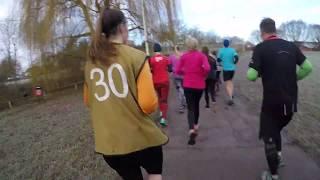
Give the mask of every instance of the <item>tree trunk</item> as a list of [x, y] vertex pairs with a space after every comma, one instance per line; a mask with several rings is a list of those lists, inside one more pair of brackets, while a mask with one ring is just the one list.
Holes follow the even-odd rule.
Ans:
[[84, 3], [83, 4], [82, 0], [77, 0], [76, 2], [80, 7], [81, 8], [83, 13], [85, 17], [85, 20], [87, 24], [89, 29], [90, 29], [91, 34], [93, 35], [95, 32], [94, 26], [92, 20], [88, 11], [88, 9]]
[[167, 16], [168, 16], [169, 32], [169, 37], [171, 41], [174, 41], [175, 39], [174, 22], [173, 20], [173, 16], [172, 12], [173, 14], [172, 4], [172, 0], [166, 0], [165, 5], [166, 3]]
[[110, 2], [111, 4], [110, 0], [105, 0], [104, 3], [104, 7], [108, 9], [110, 8]]

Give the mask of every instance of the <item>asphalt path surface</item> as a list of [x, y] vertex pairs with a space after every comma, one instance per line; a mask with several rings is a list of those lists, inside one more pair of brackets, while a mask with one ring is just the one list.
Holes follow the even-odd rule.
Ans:
[[[235, 105], [231, 107], [226, 105], [226, 97], [223, 86], [217, 96], [217, 104], [211, 105], [210, 109], [205, 108], [204, 95], [200, 104], [200, 130], [196, 145], [192, 146], [187, 145], [188, 137], [187, 112], [179, 115], [175, 89], [171, 87], [169, 102], [169, 106], [168, 119], [169, 125], [165, 130], [170, 138], [170, 142], [164, 147], [164, 179], [173, 180], [253, 180], [260, 179], [262, 171], [267, 170], [267, 164], [265, 159], [263, 143], [258, 138], [258, 131], [259, 121], [258, 112], [253, 112], [246, 104], [246, 98], [236, 94], [235, 101]], [[286, 166], [280, 169], [280, 178], [286, 180], [320, 180], [320, 170], [315, 161], [310, 158], [304, 151], [289, 141], [284, 134], [283, 137], [283, 156]]]

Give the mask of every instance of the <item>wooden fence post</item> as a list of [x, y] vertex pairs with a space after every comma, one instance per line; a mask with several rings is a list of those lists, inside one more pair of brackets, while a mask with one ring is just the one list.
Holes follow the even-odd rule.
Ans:
[[9, 101], [8, 102], [9, 109], [12, 109], [13, 108], [12, 103], [13, 102]]

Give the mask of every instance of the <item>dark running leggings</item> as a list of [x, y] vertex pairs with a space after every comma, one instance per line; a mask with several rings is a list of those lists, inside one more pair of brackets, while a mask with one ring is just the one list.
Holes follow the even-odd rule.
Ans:
[[221, 71], [217, 71], [217, 77], [216, 78], [218, 83], [221, 83], [221, 78], [220, 77]]
[[198, 125], [199, 115], [199, 105], [200, 101], [203, 91], [203, 90], [187, 88], [184, 89], [187, 104], [188, 112], [188, 116], [189, 130], [194, 129], [194, 125]]
[[283, 115], [283, 113], [279, 112], [273, 112], [265, 113], [267, 112], [262, 112], [260, 116], [261, 120], [260, 121], [260, 136], [263, 140], [265, 145], [265, 151], [266, 157], [268, 164], [270, 170], [273, 175], [278, 174], [278, 170], [279, 160], [278, 152], [282, 150], [282, 143], [281, 132], [284, 127], [290, 122], [293, 116], [293, 113], [289, 113], [288, 115]]
[[209, 94], [210, 94], [212, 102], [215, 100], [215, 96], [216, 80], [212, 79], [207, 79], [206, 81], [205, 96], [206, 105], [208, 106], [210, 105], [209, 101], [210, 103], [209, 98]]
[[141, 167], [145, 169], [146, 170], [148, 174], [152, 174], [156, 175], [158, 174], [162, 174], [163, 154], [161, 145], [157, 147], [153, 147], [149, 148], [139, 151], [131, 153], [132, 154], [113, 156], [103, 156], [108, 165], [112, 168], [121, 176], [123, 180], [143, 180], [143, 176], [142, 174]]

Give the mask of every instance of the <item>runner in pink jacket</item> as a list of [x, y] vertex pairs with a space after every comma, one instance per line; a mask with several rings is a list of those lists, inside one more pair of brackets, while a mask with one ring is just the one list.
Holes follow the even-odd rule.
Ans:
[[207, 58], [204, 54], [197, 50], [198, 42], [195, 38], [189, 38], [186, 40], [186, 44], [189, 50], [185, 54], [181, 56], [180, 62], [176, 70], [177, 73], [184, 76], [183, 85], [187, 103], [188, 109], [189, 134], [189, 138], [188, 145], [195, 145], [195, 140], [198, 134], [199, 124], [198, 125], [199, 117], [199, 105], [202, 94], [205, 87], [205, 81], [210, 70], [210, 66]]
[[176, 72], [184, 77], [183, 86], [185, 88], [199, 89], [201, 90], [205, 89], [205, 81], [210, 70], [210, 66], [207, 58], [204, 54], [197, 50], [189, 50], [182, 56], [178, 67], [176, 71]]

